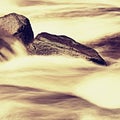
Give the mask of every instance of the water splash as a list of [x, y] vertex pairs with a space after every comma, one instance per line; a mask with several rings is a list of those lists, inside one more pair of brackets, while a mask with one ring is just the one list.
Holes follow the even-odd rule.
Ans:
[[27, 54], [27, 52], [25, 46], [17, 39], [11, 35], [9, 35], [6, 31], [0, 30], [0, 61], [10, 60], [11, 59], [15, 57], [26, 56]]

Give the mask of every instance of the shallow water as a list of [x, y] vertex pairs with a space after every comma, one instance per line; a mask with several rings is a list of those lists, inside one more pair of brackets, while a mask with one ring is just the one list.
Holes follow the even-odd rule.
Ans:
[[[100, 66], [92, 63], [81, 58], [74, 58], [66, 56], [27, 56], [25, 51], [23, 47], [20, 47], [19, 43], [12, 46], [18, 53], [14, 58], [7, 62], [0, 63], [0, 107], [1, 105], [0, 114], [0, 120], [119, 120], [120, 116], [120, 99], [119, 90], [120, 82], [119, 80], [120, 76], [119, 50], [118, 52], [119, 45], [112, 44], [112, 50], [107, 46], [104, 47], [94, 46], [97, 51], [101, 54], [104, 59], [110, 62], [110, 65], [107, 67]], [[120, 4], [118, 0], [105, 0], [107, 1], [99, 0], [85, 0], [87, 1], [79, 0], [70, 1], [64, 0], [59, 1], [55, 0], [48, 0], [44, 1], [40, 0], [30, 0], [26, 1], [14, 0], [5, 0], [0, 3], [1, 11], [1, 15], [7, 14], [10, 12], [16, 12], [24, 15], [29, 18], [33, 28], [35, 35], [41, 32], [47, 32], [57, 34], [62, 34], [67, 35], [75, 40], [88, 45], [92, 42], [96, 43], [104, 37], [108, 39], [115, 34], [119, 35], [120, 26], [119, 21], [120, 7], [119, 9]], [[23, 56], [20, 56], [22, 52]]]

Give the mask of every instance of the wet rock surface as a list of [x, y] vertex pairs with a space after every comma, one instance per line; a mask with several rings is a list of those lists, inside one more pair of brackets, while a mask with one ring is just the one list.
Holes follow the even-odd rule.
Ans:
[[45, 55], [67, 55], [75, 57], [81, 57], [98, 64], [102, 65], [106, 65], [106, 63], [102, 57], [98, 54], [98, 52], [91, 48], [77, 42], [71, 38], [64, 35], [56, 35], [44, 32], [43, 32], [39, 34], [38, 34], [34, 40], [27, 48], [30, 54]]
[[[43, 32], [39, 34], [34, 38], [33, 30], [32, 29], [29, 19], [22, 15], [20, 15], [15, 13], [11, 13], [0, 18], [0, 31], [5, 31], [3, 32], [16, 38], [24, 44], [28, 52], [28, 54], [35, 55], [63, 55], [68, 56], [85, 58], [86, 60], [91, 61], [98, 64], [103, 65], [107, 65], [104, 59], [100, 56], [98, 52], [90, 47], [87, 47], [87, 46], [75, 41], [75, 40], [67, 36], [63, 35], [56, 35], [45, 32]], [[9, 37], [8, 38], [2, 37], [0, 43], [1, 43], [0, 47], [5, 47], [9, 50], [8, 51], [12, 52], [11, 44], [12, 40], [12, 39], [8, 39]], [[1, 56], [6, 56], [3, 54], [1, 54]], [[10, 42], [5, 42], [7, 40]], [[5, 36], [1, 34], [0, 34], [0, 35]], [[9, 41], [11, 40], [11, 42]]]
[[31, 26], [29, 19], [22, 15], [20, 15], [15, 13], [11, 13], [2, 17], [0, 17], [0, 29], [1, 29], [9, 33], [9, 34], [14, 36], [21, 41], [22, 41], [22, 43], [26, 45], [30, 43], [34, 38], [33, 32]]

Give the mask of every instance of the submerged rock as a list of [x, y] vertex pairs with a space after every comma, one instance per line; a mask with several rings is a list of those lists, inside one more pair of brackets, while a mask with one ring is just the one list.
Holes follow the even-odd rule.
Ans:
[[2, 17], [0, 17], [0, 28], [5, 31], [9, 33], [8, 34], [15, 36], [15, 37], [24, 43], [24, 45], [26, 45], [33, 41], [34, 37], [30, 22], [29, 22], [28, 18], [25, 17], [25, 16], [14, 13], [11, 13]]
[[82, 57], [88, 60], [101, 65], [106, 65], [106, 63], [104, 59], [93, 49], [77, 42], [71, 38], [63, 35], [55, 35], [44, 32], [43, 32], [39, 34], [38, 34], [32, 43], [27, 46], [27, 48], [30, 54], [45, 55], [67, 55], [77, 57]]

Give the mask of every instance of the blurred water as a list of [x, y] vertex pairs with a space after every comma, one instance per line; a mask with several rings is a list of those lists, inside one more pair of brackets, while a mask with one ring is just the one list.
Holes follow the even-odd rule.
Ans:
[[[101, 43], [100, 41], [104, 37], [109, 41], [110, 39], [113, 40], [112, 36], [116, 34], [119, 36], [120, 25], [119, 22], [120, 4], [118, 0], [105, 0], [107, 1], [99, 0], [77, 0], [71, 1], [63, 0], [59, 1], [55, 0], [29, 0], [25, 1], [21, 0], [5, 0], [0, 3], [1, 11], [1, 15], [7, 14], [10, 12], [16, 12], [22, 14], [26, 16], [30, 19], [35, 35], [40, 32], [46, 31], [51, 33], [68, 35], [77, 41], [87, 44], [93, 47], [98, 50], [103, 57], [111, 62], [111, 66], [105, 67], [99, 66], [87, 61], [70, 57], [64, 56], [26, 56], [24, 49], [21, 49], [19, 43], [13, 45], [14, 50], [18, 50], [18, 56], [13, 59], [9, 61], [0, 64], [0, 120], [119, 120], [120, 116], [120, 102], [119, 87], [120, 83], [119, 78], [120, 71], [119, 70], [120, 66], [119, 59], [119, 39], [117, 42], [117, 47], [116, 44], [112, 44], [112, 51], [108, 41], [100, 47]], [[92, 41], [96, 44], [91, 45]], [[19, 56], [21, 53], [25, 56]], [[114, 37], [114, 38], [118, 39], [120, 37]], [[117, 54], [117, 58], [112, 56], [116, 56]], [[7, 54], [6, 52], [3, 54]], [[112, 53], [116, 53], [115, 55]]]
[[16, 12], [24, 15], [30, 19], [35, 35], [41, 32], [48, 32], [56, 34], [62, 34], [67, 35], [77, 41], [82, 42], [91, 41], [97, 38], [104, 37], [102, 36], [107, 35], [118, 32], [120, 31], [120, 27], [119, 20], [120, 19], [119, 14], [120, 10], [119, 5], [120, 7], [120, 2], [117, 0], [105, 0], [107, 1], [99, 0], [84, 0], [86, 1], [80, 0], [73, 0], [75, 1], [69, 0], [71, 1], [65, 0], [58, 1], [56, 0], [26, 0], [28, 1], [20, 0], [5, 0], [0, 3], [1, 8], [1, 15], [7, 14], [11, 12]]

